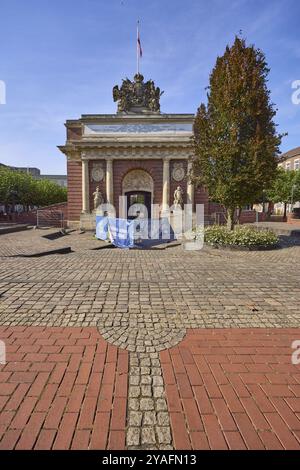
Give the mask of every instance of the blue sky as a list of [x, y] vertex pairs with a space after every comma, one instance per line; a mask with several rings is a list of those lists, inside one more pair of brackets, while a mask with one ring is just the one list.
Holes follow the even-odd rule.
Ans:
[[78, 118], [81, 114], [114, 113], [116, 109], [111, 93], [112, 87], [126, 77], [133, 78], [136, 66], [136, 20], [140, 17], [143, 54], [141, 70], [146, 79], [152, 78], [165, 92], [161, 99], [162, 112], [195, 112], [201, 101], [205, 101], [209, 75], [217, 56], [223, 54], [226, 44], [231, 43], [241, 29], [247, 41], [254, 44], [265, 52], [271, 70], [269, 79], [272, 101], [277, 104], [278, 112], [276, 119], [280, 131], [286, 131], [290, 134], [283, 139], [282, 152], [300, 145], [300, 105], [292, 104], [291, 97], [292, 93], [291, 84], [294, 80], [300, 80], [300, 40], [299, 27], [300, 5], [299, 0], [184, 0], [25, 0], [0, 0], [0, 79], [6, 82], [6, 105], [0, 105], [0, 162], [18, 166], [37, 166], [45, 173], [62, 173], [66, 171], [65, 158], [56, 147], [65, 142], [65, 119]]

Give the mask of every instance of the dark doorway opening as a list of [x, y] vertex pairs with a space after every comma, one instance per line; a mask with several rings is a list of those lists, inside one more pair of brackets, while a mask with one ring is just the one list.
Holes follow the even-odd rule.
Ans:
[[[151, 192], [143, 191], [131, 191], [126, 193], [127, 201], [127, 215], [128, 219], [134, 219], [140, 214], [143, 218], [143, 208], [138, 206], [141, 205], [145, 206], [147, 210], [147, 216], [150, 220], [151, 216]], [[135, 206], [131, 210], [131, 212], [129, 208]], [[146, 214], [144, 214], [144, 217], [146, 217]]]

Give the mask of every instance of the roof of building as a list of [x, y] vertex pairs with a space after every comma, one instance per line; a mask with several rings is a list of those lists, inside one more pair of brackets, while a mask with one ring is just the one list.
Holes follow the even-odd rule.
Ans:
[[54, 179], [67, 179], [67, 175], [65, 174], [58, 174], [60, 175], [56, 174], [55, 175], [51, 174], [41, 174], [40, 177], [41, 179], [45, 179], [49, 178]]
[[64, 175], [58, 174], [60, 175], [54, 174], [41, 174], [39, 169], [35, 167], [21, 167], [9, 166], [2, 163], [0, 163], [0, 166], [3, 167], [11, 169], [11, 170], [20, 171], [26, 172], [31, 174], [42, 179], [48, 179], [46, 178], [55, 179], [67, 179], [67, 175], [65, 173]]
[[68, 127], [72, 125], [78, 126], [78, 124], [85, 123], [99, 123], [106, 122], [104, 123], [112, 122], [110, 123], [116, 122], [118, 123], [130, 121], [135, 122], [163, 122], [167, 121], [174, 122], [178, 121], [181, 122], [186, 121], [191, 122], [195, 119], [195, 115], [190, 113], [147, 113], [143, 114], [131, 113], [118, 113], [114, 114], [87, 114], [81, 115], [80, 119], [68, 119], [65, 124]]
[[281, 155], [280, 156], [280, 161], [284, 161], [288, 159], [299, 155], [300, 157], [300, 146], [286, 152]]

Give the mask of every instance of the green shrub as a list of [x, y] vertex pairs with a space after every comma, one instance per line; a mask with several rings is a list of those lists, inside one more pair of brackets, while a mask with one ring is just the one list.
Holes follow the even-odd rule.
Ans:
[[233, 231], [228, 230], [226, 226], [221, 226], [214, 225], [205, 228], [205, 242], [210, 245], [217, 246], [225, 246], [255, 247], [269, 247], [276, 246], [279, 241], [278, 237], [271, 230], [257, 230], [253, 227], [250, 227], [246, 225], [236, 226]]
[[229, 239], [230, 233], [225, 226], [212, 225], [205, 228], [205, 242], [212, 245], [226, 245], [229, 243]]

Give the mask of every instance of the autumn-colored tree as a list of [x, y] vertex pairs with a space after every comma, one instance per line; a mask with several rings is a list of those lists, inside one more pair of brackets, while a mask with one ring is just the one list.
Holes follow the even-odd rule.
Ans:
[[270, 101], [270, 92], [267, 87], [267, 78], [269, 71], [264, 54], [253, 46], [247, 46], [244, 39], [236, 37], [234, 43], [231, 47], [227, 46], [223, 56], [217, 58], [216, 64], [210, 76], [210, 83], [207, 96], [208, 101], [206, 105], [202, 103], [199, 108], [194, 122], [194, 149], [192, 179], [196, 184], [205, 186], [211, 199], [220, 203], [226, 208], [228, 229], [234, 229], [234, 215], [236, 209], [255, 202], [261, 194], [263, 189], [270, 185], [276, 174], [277, 161], [282, 135], [277, 134], [273, 119], [276, 113], [274, 106]]

